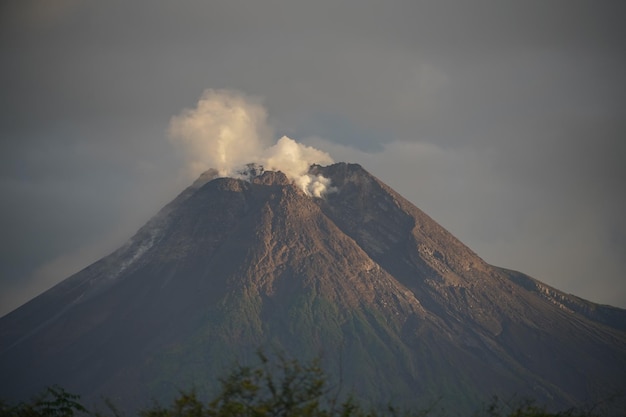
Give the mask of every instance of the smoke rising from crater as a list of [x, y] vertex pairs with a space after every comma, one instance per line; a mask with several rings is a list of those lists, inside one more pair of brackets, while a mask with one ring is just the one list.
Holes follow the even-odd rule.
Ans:
[[184, 110], [170, 121], [169, 131], [171, 140], [183, 149], [187, 160], [187, 170], [189, 175], [196, 177], [209, 168], [217, 169], [220, 176], [241, 177], [240, 173], [247, 163], [261, 164], [266, 170], [281, 170], [308, 195], [320, 197], [332, 190], [329, 179], [308, 174], [310, 164], [326, 165], [334, 162], [329, 154], [309, 146], [304, 145], [284, 136], [277, 141], [273, 140], [273, 132], [267, 122], [267, 112], [258, 100], [235, 91], [209, 89], [203, 93], [195, 108]]

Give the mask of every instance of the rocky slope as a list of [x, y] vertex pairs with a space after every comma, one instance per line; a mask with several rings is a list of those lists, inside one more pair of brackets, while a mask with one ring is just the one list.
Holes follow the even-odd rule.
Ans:
[[523, 274], [490, 266], [433, 220], [358, 165], [340, 163], [327, 167], [313, 166], [310, 173], [330, 178], [337, 191], [322, 199], [308, 197], [279, 172], [266, 172], [247, 181], [205, 174], [144, 226], [125, 246], [0, 319], [0, 393], [20, 399], [54, 382], [94, 400], [105, 394], [126, 408], [139, 407], [152, 397], [168, 399], [180, 388], [194, 387], [206, 395], [214, 386], [215, 378], [236, 361], [253, 360], [256, 348], [276, 349], [306, 360], [320, 355], [326, 368], [350, 391], [377, 404], [394, 403], [423, 406], [441, 397], [441, 404], [451, 410], [468, 410], [493, 396], [529, 396], [558, 407], [591, 403], [616, 392], [626, 392], [626, 311], [592, 303], [563, 293]]

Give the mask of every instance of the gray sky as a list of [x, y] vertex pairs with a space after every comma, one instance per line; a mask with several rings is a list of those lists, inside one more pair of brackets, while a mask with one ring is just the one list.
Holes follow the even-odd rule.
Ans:
[[186, 185], [181, 152], [167, 138], [169, 119], [195, 104], [205, 89], [233, 89], [261, 99], [277, 136], [284, 134], [329, 152], [336, 161], [358, 162], [424, 210], [490, 263], [523, 271], [555, 287], [593, 301], [626, 307], [626, 146], [626, 59], [625, 6], [616, 1], [370, 1], [262, 1], [212, 0], [152, 1], [8, 0], [0, 4], [0, 91], [0, 315], [113, 250]]

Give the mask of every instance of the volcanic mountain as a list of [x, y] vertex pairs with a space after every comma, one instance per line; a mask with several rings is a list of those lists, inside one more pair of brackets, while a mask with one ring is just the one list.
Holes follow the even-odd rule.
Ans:
[[91, 400], [106, 396], [124, 408], [143, 406], [152, 398], [166, 399], [192, 386], [201, 393], [210, 393], [216, 379], [235, 362], [252, 361], [258, 348], [280, 351], [303, 360], [321, 357], [323, 364], [349, 391], [376, 404], [427, 405], [438, 398], [446, 409], [468, 410], [496, 394], [504, 398], [529, 396], [557, 408], [593, 403], [615, 393], [626, 393], [626, 310], [595, 304], [561, 292], [523, 274], [489, 265], [432, 219], [358, 165], [341, 163], [325, 167], [312, 165], [309, 173], [330, 179], [334, 190], [322, 198], [310, 197], [280, 172], [253, 170], [248, 179], [220, 178], [208, 171], [149, 221], [126, 245], [0, 319], [0, 393], [8, 399], [24, 398], [54, 383]]

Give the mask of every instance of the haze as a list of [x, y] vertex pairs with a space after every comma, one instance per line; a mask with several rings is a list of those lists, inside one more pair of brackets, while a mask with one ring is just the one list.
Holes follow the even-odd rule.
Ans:
[[273, 141], [284, 135], [329, 154], [336, 161], [357, 162], [416, 204], [490, 263], [526, 272], [550, 285], [592, 301], [626, 307], [626, 197], [623, 180], [626, 176], [626, 35], [622, 19], [626, 9], [620, 2], [542, 1], [509, 2], [391, 1], [176, 1], [103, 2], [24, 0], [0, 5], [0, 47], [2, 52], [0, 110], [0, 227], [0, 315], [7, 312], [114, 249], [189, 183], [189, 156], [169, 139], [172, 118], [196, 106], [206, 88], [236, 92], [265, 112]]

